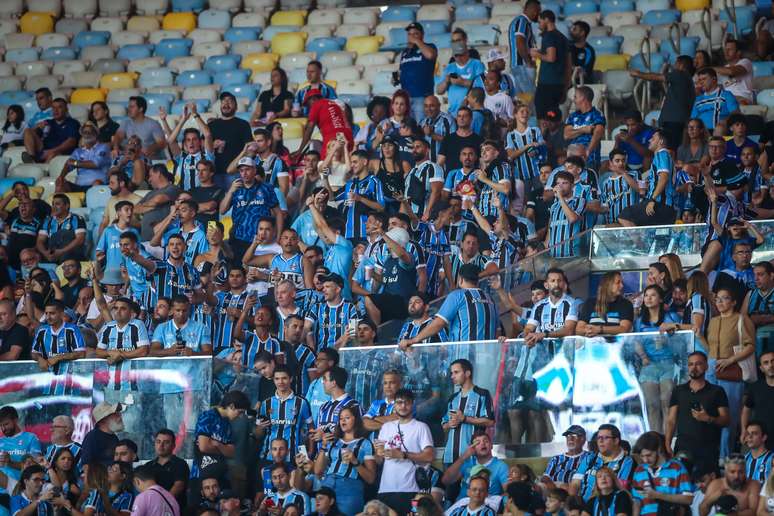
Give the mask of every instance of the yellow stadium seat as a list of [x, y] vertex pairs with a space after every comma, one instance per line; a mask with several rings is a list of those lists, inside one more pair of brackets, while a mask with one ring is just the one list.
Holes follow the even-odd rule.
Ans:
[[106, 94], [104, 90], [99, 88], [80, 88], [73, 91], [71, 95], [70, 102], [73, 104], [90, 104], [97, 101], [106, 101]]
[[227, 241], [228, 240], [230, 235], [230, 231], [233, 225], [233, 220], [231, 216], [224, 216], [222, 217], [221, 217], [220, 221], [224, 228], [224, 237]]
[[[90, 261], [80, 261], [81, 271], [81, 277], [85, 279], [89, 279], [91, 271], [93, 267], [93, 263]], [[62, 283], [66, 281], [64, 277], [63, 268], [61, 264], [56, 267], [55, 271], [59, 279]]]
[[306, 24], [307, 11], [303, 10], [295, 10], [291, 11], [277, 11], [271, 18], [270, 25], [291, 25], [302, 26]]
[[[33, 199], [40, 199], [44, 190], [43, 187], [37, 186], [29, 186], [30, 197]], [[10, 212], [12, 210], [18, 207], [18, 201], [15, 197], [10, 200], [6, 206], [6, 211]], [[9, 188], [2, 197], [8, 197], [13, 195], [13, 190]]]
[[624, 54], [610, 54], [606, 55], [597, 55], [594, 67], [594, 69], [604, 72], [611, 70], [626, 70], [628, 65], [629, 56]]
[[307, 37], [307, 33], [303, 32], [283, 32], [275, 35], [271, 41], [271, 48], [272, 52], [283, 56], [287, 54], [303, 52], [304, 50]]
[[345, 48], [346, 50], [355, 52], [359, 55], [378, 52], [381, 45], [384, 40], [383, 36], [356, 36], [348, 39]]
[[162, 26], [162, 30], [180, 30], [186, 32], [190, 32], [196, 28], [196, 16], [191, 12], [173, 12], [165, 15], [163, 19]]
[[295, 139], [303, 137], [303, 131], [307, 121], [305, 118], [281, 118], [276, 120], [276, 121], [280, 123], [283, 129], [283, 139]]
[[132, 32], [151, 32], [159, 30], [160, 26], [158, 18], [151, 16], [132, 16], [127, 23], [126, 30]]
[[[86, 192], [68, 192], [63, 194], [70, 199], [70, 208], [83, 208], [85, 201]], [[53, 198], [53, 195], [47, 199], [47, 203], [51, 204]]]
[[135, 88], [135, 82], [138, 76], [135, 72], [125, 72], [123, 73], [118, 73], [106, 74], [101, 77], [100, 84], [100, 88], [109, 90], [123, 88]]
[[241, 64], [241, 68], [246, 69], [250, 69], [254, 73], [269, 72], [276, 67], [280, 56], [274, 53], [265, 53], [259, 52], [257, 53], [250, 53], [243, 57]]
[[38, 35], [54, 32], [54, 18], [51, 13], [45, 12], [27, 12], [21, 17], [20, 24], [20, 31], [23, 33]]
[[710, 7], [710, 0], [676, 0], [675, 4], [677, 9], [683, 12], [691, 10], [699, 10]]

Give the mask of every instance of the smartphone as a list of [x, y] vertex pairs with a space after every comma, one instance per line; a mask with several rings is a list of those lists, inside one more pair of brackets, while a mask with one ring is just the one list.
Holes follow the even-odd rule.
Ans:
[[214, 230], [217, 228], [216, 221], [208, 221], [207, 228], [208, 231], [213, 230]]
[[298, 448], [298, 453], [304, 456], [308, 461], [309, 457], [308, 452], [306, 447], [304, 444], [300, 444]]
[[701, 403], [697, 402], [692, 402], [691, 405], [691, 409], [697, 411], [702, 411], [702, 407]]
[[454, 73], [449, 73], [448, 76], [450, 78], [458, 79], [460, 74], [452, 72]]

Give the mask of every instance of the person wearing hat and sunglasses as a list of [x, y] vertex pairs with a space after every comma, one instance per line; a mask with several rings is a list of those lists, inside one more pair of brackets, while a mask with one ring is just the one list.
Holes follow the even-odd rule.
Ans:
[[592, 453], [584, 450], [584, 446], [586, 442], [586, 431], [582, 426], [574, 424], [569, 427], [562, 435], [565, 437], [567, 450], [563, 453], [552, 457], [548, 462], [544, 473], [541, 478], [541, 482], [549, 487], [557, 487], [567, 489], [580, 463], [586, 456]]
[[[56, 182], [56, 192], [84, 192], [94, 185], [107, 183], [107, 173], [112, 161], [109, 144], [98, 142], [98, 130], [93, 122], [86, 122], [80, 128], [80, 146], [73, 151], [70, 158], [62, 168]], [[71, 171], [76, 171], [76, 177], [74, 182], [68, 181], [65, 176]]]

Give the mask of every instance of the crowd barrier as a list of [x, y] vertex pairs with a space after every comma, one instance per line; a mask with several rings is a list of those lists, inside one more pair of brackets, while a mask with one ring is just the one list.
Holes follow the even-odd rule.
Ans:
[[[444, 437], [440, 422], [454, 388], [448, 373], [451, 362], [462, 357], [473, 363], [475, 384], [491, 392], [496, 422], [493, 436], [500, 449], [512, 456], [538, 455], [563, 442], [562, 431], [571, 424], [579, 424], [590, 430], [607, 421], [621, 427], [624, 437], [634, 438], [649, 428], [649, 406], [642, 380], [642, 353], [662, 356], [661, 365], [672, 369], [673, 382], [686, 382], [686, 359], [695, 346], [692, 332], [678, 332], [672, 335], [654, 333], [626, 334], [612, 337], [548, 339], [531, 348], [520, 340], [415, 345], [406, 353], [393, 346], [341, 349], [341, 365], [350, 372], [347, 388], [367, 409], [371, 402], [381, 397], [381, 376], [388, 369], [402, 372], [404, 385], [415, 392], [417, 417], [431, 426], [436, 446], [443, 447]], [[182, 458], [192, 459], [196, 418], [230, 388], [245, 391], [254, 406], [260, 402], [256, 397], [259, 374], [238, 364], [208, 357], [135, 358], [118, 366], [110, 366], [102, 359], [84, 359], [71, 363], [66, 374], [55, 375], [40, 371], [35, 362], [0, 362], [0, 405], [14, 405], [20, 413], [23, 428], [38, 435], [43, 444], [49, 441], [50, 424], [55, 415], [69, 414], [76, 421], [75, 439], [80, 441], [91, 427], [90, 408], [101, 400], [125, 404], [125, 432], [120, 435], [138, 442], [140, 459], [153, 457], [153, 432], [162, 427], [172, 428], [177, 436], [177, 452]]]

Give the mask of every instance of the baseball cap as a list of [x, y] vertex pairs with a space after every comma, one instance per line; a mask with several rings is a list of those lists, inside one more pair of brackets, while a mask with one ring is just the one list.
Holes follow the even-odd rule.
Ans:
[[743, 219], [736, 217], [733, 218], [731, 218], [728, 222], [728, 226], [743, 226], [744, 224]]
[[302, 104], [306, 105], [308, 101], [315, 96], [322, 97], [322, 94], [319, 88], [311, 88], [305, 93]]
[[122, 285], [124, 282], [120, 270], [115, 268], [105, 270], [101, 283], [104, 285]]
[[499, 60], [505, 60], [505, 55], [497, 48], [492, 48], [488, 51], [487, 58], [487, 63], [488, 63]]
[[460, 267], [459, 272], [459, 277], [467, 281], [477, 282], [479, 278], [480, 268], [474, 264], [465, 264]]
[[420, 23], [416, 22], [413, 22], [406, 26], [405, 30], [408, 31], [414, 29], [424, 33], [424, 31], [423, 27]]
[[578, 425], [572, 425], [561, 435], [565, 436], [570, 435], [582, 436], [584, 437], [586, 436], [586, 432], [584, 428], [582, 426]]
[[98, 404], [93, 408], [92, 413], [93, 418], [96, 424], [112, 414], [117, 413], [122, 411], [122, 406], [120, 403], [112, 404], [103, 401]]
[[256, 167], [255, 161], [252, 158], [245, 156], [238, 161], [237, 168], [241, 167], [242, 166]]
[[480, 477], [484, 476], [491, 477], [491, 472], [485, 465], [477, 464], [471, 468], [470, 474], [470, 478]]
[[333, 282], [340, 286], [342, 289], [344, 286], [344, 282], [343, 278], [339, 275], [335, 273], [331, 273], [321, 278], [322, 282], [329, 282], [327, 281]]

